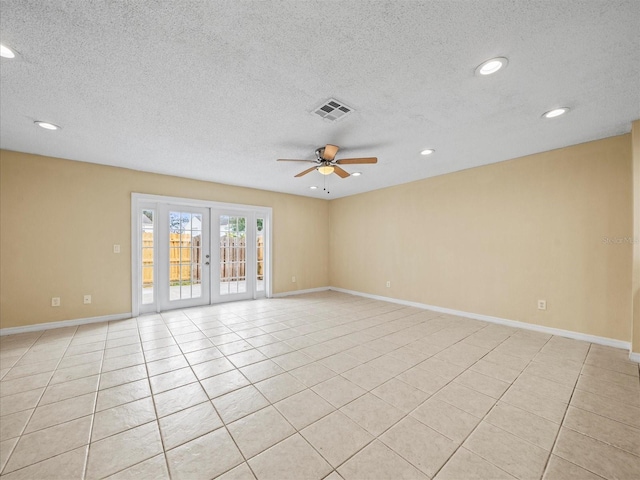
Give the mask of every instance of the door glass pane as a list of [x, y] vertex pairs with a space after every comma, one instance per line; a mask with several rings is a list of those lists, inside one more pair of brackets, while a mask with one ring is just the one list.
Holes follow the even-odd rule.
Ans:
[[141, 214], [142, 238], [141, 244], [142, 246], [142, 273], [141, 277], [142, 285], [142, 304], [150, 304], [154, 303], [154, 211], [150, 209], [144, 209]]
[[169, 233], [170, 273], [169, 278], [170, 300], [198, 298], [202, 296], [202, 257], [201, 253], [202, 237], [202, 215], [197, 213], [169, 211]]
[[264, 290], [264, 275], [265, 277], [264, 266], [264, 218], [257, 218], [256, 225], [256, 263], [257, 261], [256, 270], [256, 290], [259, 292]]
[[225, 295], [237, 293], [243, 293], [247, 291], [245, 262], [246, 260], [246, 217], [222, 215], [220, 217], [220, 295]]

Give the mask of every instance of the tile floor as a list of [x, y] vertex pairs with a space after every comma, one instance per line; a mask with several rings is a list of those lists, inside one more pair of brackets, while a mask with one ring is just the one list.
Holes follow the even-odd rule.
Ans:
[[248, 479], [512, 479], [640, 479], [640, 394], [638, 365], [629, 361], [626, 351], [333, 292], [284, 298], [244, 302], [164, 313], [135, 319], [2, 337], [0, 343], [0, 469], [2, 479]]

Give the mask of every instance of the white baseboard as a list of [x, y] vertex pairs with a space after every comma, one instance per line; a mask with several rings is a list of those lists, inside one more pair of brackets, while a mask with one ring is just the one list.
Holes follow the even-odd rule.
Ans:
[[[571, 331], [538, 325], [496, 317], [457, 310], [415, 302], [359, 292], [335, 287], [328, 287], [332, 290], [340, 292], [374, 299], [438, 312], [470, 318], [512, 327], [525, 329], [564, 337], [616, 348], [631, 350], [631, 343], [619, 340]], [[640, 354], [633, 354], [636, 358], [634, 361], [640, 362]]]
[[101, 322], [127, 319], [132, 317], [130, 312], [125, 313], [101, 316], [69, 320], [43, 323], [17, 327], [0, 328], [0, 336], [1, 336], [46, 330], [64, 327], [75, 326]]
[[271, 298], [278, 298], [290, 296], [295, 295], [313, 293], [325, 291], [334, 290], [332, 287], [318, 287], [314, 288], [302, 290], [298, 290], [283, 292], [272, 294]]
[[630, 360], [637, 363], [640, 363], [640, 353], [630, 352], [629, 357]]

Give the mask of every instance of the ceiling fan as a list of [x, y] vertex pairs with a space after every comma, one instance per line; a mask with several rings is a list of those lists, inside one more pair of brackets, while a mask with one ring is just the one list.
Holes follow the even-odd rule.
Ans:
[[355, 164], [373, 164], [377, 163], [377, 157], [353, 158], [334, 160], [339, 148], [338, 146], [328, 144], [324, 147], [321, 147], [315, 150], [316, 160], [278, 159], [278, 161], [289, 161], [315, 163], [313, 167], [299, 173], [294, 177], [301, 177], [315, 170], [324, 175], [330, 175], [332, 172], [343, 178], [350, 176], [350, 174], [341, 168], [340, 165]]

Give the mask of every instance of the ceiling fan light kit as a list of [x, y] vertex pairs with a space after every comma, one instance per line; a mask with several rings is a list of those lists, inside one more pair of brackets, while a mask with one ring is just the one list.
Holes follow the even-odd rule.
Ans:
[[328, 144], [324, 147], [321, 147], [315, 150], [316, 160], [290, 159], [278, 159], [278, 161], [288, 161], [312, 163], [316, 165], [302, 172], [298, 173], [295, 177], [301, 177], [315, 170], [321, 174], [326, 176], [334, 173], [342, 178], [346, 178], [351, 175], [339, 166], [341, 165], [366, 164], [377, 164], [377, 157], [352, 158], [335, 160], [339, 147], [335, 145]]

